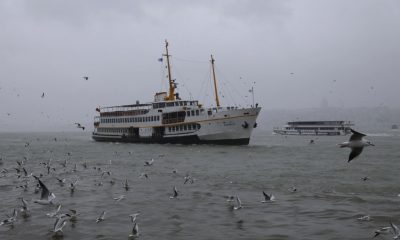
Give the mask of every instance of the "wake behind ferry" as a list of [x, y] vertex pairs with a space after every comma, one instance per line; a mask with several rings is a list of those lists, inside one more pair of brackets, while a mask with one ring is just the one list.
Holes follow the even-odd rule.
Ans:
[[94, 118], [94, 130], [92, 138], [97, 141], [104, 141], [142, 143], [173, 143], [190, 144], [203, 143], [237, 145], [248, 145], [253, 129], [257, 127], [256, 120], [261, 109], [258, 105], [253, 103], [250, 108], [239, 108], [235, 106], [228, 106], [224, 107], [220, 106], [214, 66], [215, 60], [211, 54], [211, 61], [216, 107], [205, 107], [196, 100], [185, 100], [180, 98], [178, 93], [174, 93], [177, 88], [177, 84], [171, 76], [170, 56], [168, 50], [168, 43], [166, 40], [165, 45], [166, 53], [162, 55], [166, 60], [166, 65], [168, 72], [169, 92], [159, 92], [154, 95], [154, 102], [140, 104], [137, 100], [136, 104], [105, 107], [99, 107], [95, 110], [100, 114]]

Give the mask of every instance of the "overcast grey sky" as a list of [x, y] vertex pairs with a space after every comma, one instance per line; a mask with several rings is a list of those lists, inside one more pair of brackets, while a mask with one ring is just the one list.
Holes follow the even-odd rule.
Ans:
[[[165, 69], [157, 60], [164, 51], [164, 40], [168, 39], [172, 56], [172, 76], [180, 83], [178, 91], [185, 98], [195, 98], [206, 104], [214, 104], [210, 78], [209, 62], [210, 54], [215, 55], [222, 105], [247, 105], [252, 102], [248, 90], [255, 81], [255, 99], [265, 109], [285, 109], [318, 107], [322, 105], [347, 108], [369, 106], [383, 106], [399, 108], [400, 98], [400, 1], [370, 0], [301, 1], [283, 0], [179, 1], [145, 0], [141, 1], [105, 0], [37, 0], [0, 0], [0, 130], [15, 128], [72, 127], [75, 121], [90, 122], [95, 114], [94, 109], [98, 106], [126, 104], [151, 101], [155, 92], [166, 89]], [[89, 81], [82, 80], [85, 75], [90, 77]], [[40, 97], [45, 91], [45, 98]]]

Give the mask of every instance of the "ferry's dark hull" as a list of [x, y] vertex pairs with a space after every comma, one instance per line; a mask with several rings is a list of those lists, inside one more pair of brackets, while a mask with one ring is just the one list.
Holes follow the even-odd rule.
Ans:
[[92, 135], [92, 137], [95, 141], [108, 142], [115, 142], [138, 143], [152, 143], [165, 144], [169, 143], [174, 144], [205, 144], [228, 145], [248, 145], [250, 138], [232, 139], [210, 140], [202, 140], [197, 137], [199, 136], [183, 136], [179, 137], [157, 138], [144, 138], [113, 136]]

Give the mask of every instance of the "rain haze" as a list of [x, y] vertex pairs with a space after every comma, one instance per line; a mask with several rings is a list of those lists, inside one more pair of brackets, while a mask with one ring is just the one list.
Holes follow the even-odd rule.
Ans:
[[316, 240], [327, 239], [400, 239], [399, 183], [400, 131], [400, 0], [136, 0], [0, 0], [0, 239], [83, 239], [111, 240], [124, 239], [171, 239], [175, 240], [226, 239]]
[[[222, 105], [249, 106], [253, 102], [249, 90], [253, 85], [255, 100], [262, 107], [264, 112], [279, 113], [279, 109], [288, 110], [322, 108], [349, 109], [385, 109], [398, 117], [400, 80], [400, 1], [306, 1], [274, 0], [264, 1], [76, 1], [25, 1], [3, 0], [0, 4], [0, 67], [0, 130], [5, 131], [79, 131], [72, 123], [79, 122], [92, 125], [96, 107], [128, 104], [152, 101], [155, 92], [167, 90], [165, 64], [157, 60], [165, 53], [164, 40], [168, 39], [172, 65], [172, 76], [179, 83], [178, 90], [182, 98], [197, 99], [206, 105], [215, 105], [210, 72], [210, 53], [216, 58], [217, 76]], [[268, 122], [272, 118], [278, 118], [264, 113], [262, 121]]]

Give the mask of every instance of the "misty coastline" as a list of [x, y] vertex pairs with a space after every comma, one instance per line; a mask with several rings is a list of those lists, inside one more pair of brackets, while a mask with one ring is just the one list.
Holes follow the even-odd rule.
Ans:
[[[266, 109], [262, 109], [258, 121], [258, 128], [253, 132], [262, 131], [271, 131], [275, 127], [281, 127], [289, 121], [306, 121], [329, 120], [342, 120], [351, 121], [355, 124], [354, 128], [372, 133], [386, 132], [391, 131], [391, 126], [394, 124], [400, 125], [400, 108], [380, 107], [360, 107], [350, 108], [328, 107], [293, 109], [268, 109], [267, 105]], [[23, 120], [17, 119], [10, 121], [6, 119], [2, 119], [1, 123], [0, 132], [20, 132], [33, 133], [37, 132], [60, 133], [64, 132], [69, 133], [73, 133], [81, 135], [90, 135], [93, 129], [91, 121], [82, 123], [89, 127], [84, 132], [75, 128], [71, 119], [71, 123], [63, 122], [53, 122], [49, 125], [42, 122], [31, 121], [28, 119]]]

